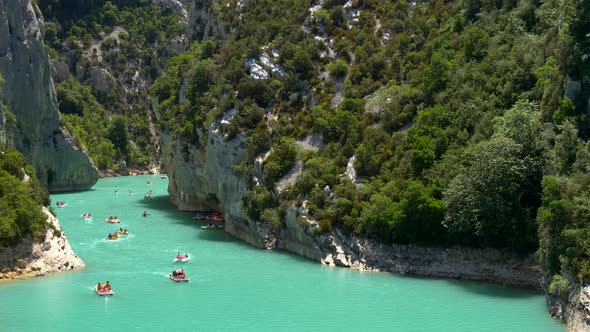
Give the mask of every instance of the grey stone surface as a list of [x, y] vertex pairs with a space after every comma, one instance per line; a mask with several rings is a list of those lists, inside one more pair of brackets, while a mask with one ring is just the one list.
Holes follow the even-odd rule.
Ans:
[[16, 125], [13, 144], [35, 168], [40, 181], [46, 185], [50, 191], [86, 190], [98, 181], [98, 173], [92, 164], [86, 152], [73, 144], [73, 139], [61, 122], [57, 107], [56, 96], [51, 76], [49, 63], [41, 38], [42, 25], [35, 15], [33, 4], [28, 0], [0, 0], [0, 72], [6, 81], [2, 88], [5, 102], [16, 117]]

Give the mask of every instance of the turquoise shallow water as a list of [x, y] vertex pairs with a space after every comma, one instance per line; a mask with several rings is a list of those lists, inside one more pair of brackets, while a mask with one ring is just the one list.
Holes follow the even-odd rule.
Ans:
[[[200, 230], [202, 223], [191, 220], [193, 214], [178, 211], [169, 203], [166, 190], [167, 182], [158, 176], [104, 178], [89, 192], [52, 195], [53, 202], [62, 200], [67, 202], [67, 207], [55, 210], [72, 246], [88, 266], [83, 270], [0, 284], [0, 331], [97, 331], [112, 330], [169, 331], [176, 328], [191, 331], [459, 331], [565, 331], [564, 326], [549, 317], [542, 296], [530, 292], [474, 283], [446, 280], [405, 277], [383, 273], [363, 273], [347, 269], [326, 267], [290, 254], [264, 251], [253, 248], [218, 230]], [[188, 283], [173, 283], [166, 275], [180, 265], [172, 263], [177, 251], [188, 252], [193, 259], [181, 265], [192, 280]], [[91, 290], [97, 282], [109, 280], [117, 294], [112, 297], [99, 297]], [[104, 238], [120, 226], [126, 228], [132, 233], [119, 241], [108, 241]], [[103, 220], [110, 215], [118, 215], [122, 224], [108, 224]], [[91, 222], [83, 221], [79, 215], [88, 211], [95, 217]], [[151, 201], [142, 198], [150, 189], [156, 191]], [[140, 215], [146, 209], [151, 215], [145, 219]], [[116, 188], [121, 194], [112, 195]]]

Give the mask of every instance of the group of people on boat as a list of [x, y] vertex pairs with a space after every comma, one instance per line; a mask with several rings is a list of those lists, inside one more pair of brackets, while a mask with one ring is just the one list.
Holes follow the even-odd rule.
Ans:
[[118, 231], [119, 234], [123, 235], [127, 235], [129, 234], [127, 230], [127, 229], [120, 228]]
[[110, 281], [105, 281], [107, 282], [103, 285], [99, 282], [96, 287], [96, 291], [99, 293], [111, 293], [112, 291], [111, 286], [109, 282]]
[[119, 222], [119, 218], [116, 216], [110, 216], [104, 221], [113, 223], [117, 223]]
[[186, 252], [184, 256], [180, 254], [182, 253], [178, 252], [176, 258], [179, 259], [184, 259], [189, 257], [189, 254], [187, 253]]
[[56, 206], [59, 207], [64, 207], [66, 205], [65, 201], [58, 201], [57, 203], [56, 201]]
[[118, 239], [118, 235], [117, 232], [113, 232], [115, 233], [109, 233], [107, 237], [108, 240], [114, 240]]
[[81, 217], [85, 219], [89, 219], [93, 217], [92, 216], [90, 213], [83, 213]]
[[172, 277], [175, 279], [187, 279], [187, 277], [183, 269], [177, 269], [172, 272]]

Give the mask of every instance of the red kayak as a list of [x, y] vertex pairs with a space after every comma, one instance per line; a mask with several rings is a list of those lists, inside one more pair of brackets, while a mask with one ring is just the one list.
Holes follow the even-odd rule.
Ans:
[[185, 275], [180, 275], [174, 276], [171, 272], [169, 275], [169, 279], [174, 281], [177, 282], [182, 282], [180, 281], [188, 282], [190, 279]]

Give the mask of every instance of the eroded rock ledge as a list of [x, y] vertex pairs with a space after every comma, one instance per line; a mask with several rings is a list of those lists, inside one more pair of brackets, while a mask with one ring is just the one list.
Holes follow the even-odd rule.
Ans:
[[78, 269], [85, 266], [84, 262], [74, 253], [64, 233], [62, 232], [60, 222], [45, 208], [43, 208], [44, 213], [48, 215], [48, 221], [55, 226], [56, 232], [52, 229], [47, 229], [44, 239], [38, 242], [26, 239], [16, 246], [10, 247], [0, 252], [0, 280], [13, 279], [17, 279], [36, 276], [43, 276], [50, 273]]

